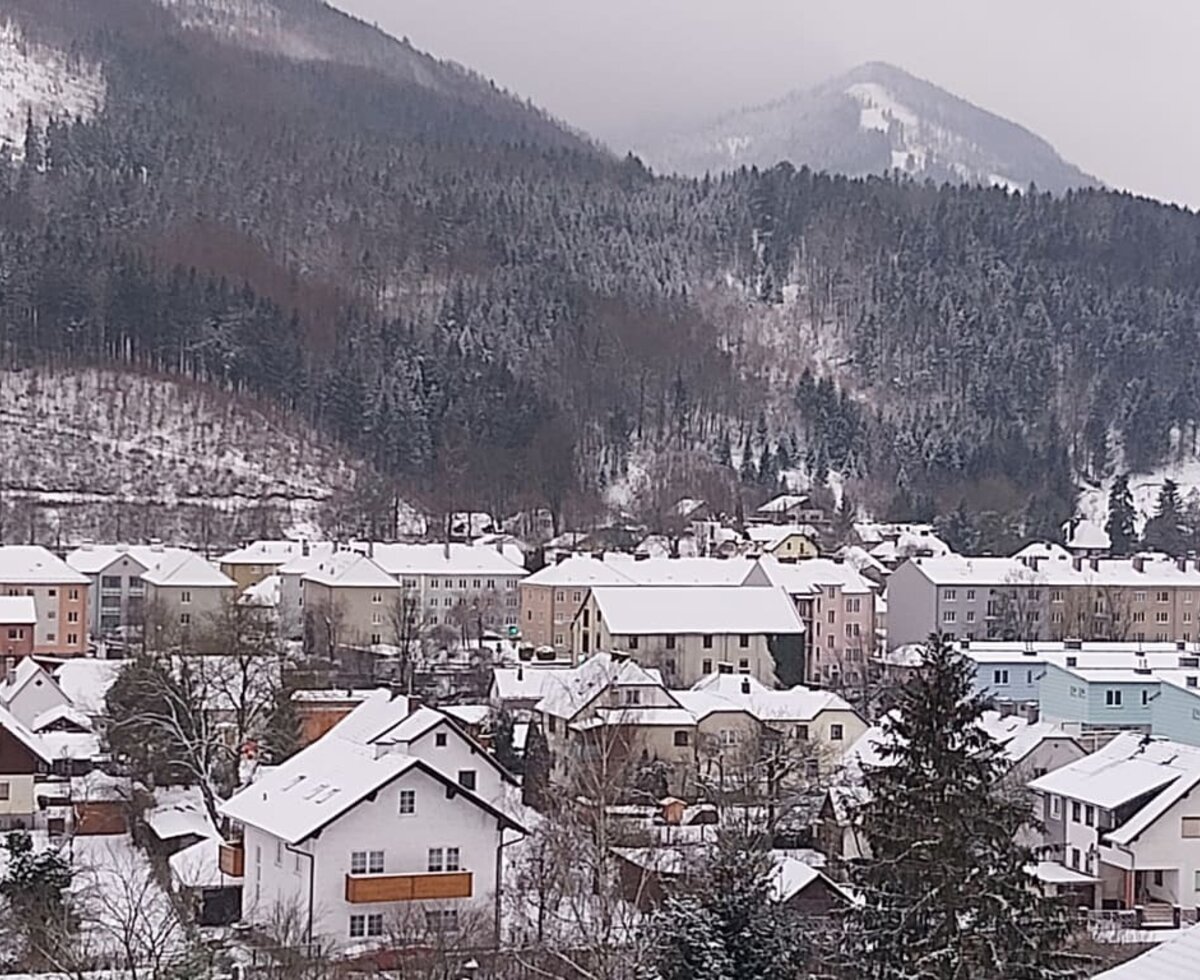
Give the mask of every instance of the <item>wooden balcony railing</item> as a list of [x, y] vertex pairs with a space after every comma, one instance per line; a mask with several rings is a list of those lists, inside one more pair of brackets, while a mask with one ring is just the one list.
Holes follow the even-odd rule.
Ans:
[[473, 894], [473, 873], [468, 871], [400, 874], [347, 874], [345, 885], [345, 899], [349, 904], [471, 898]]
[[244, 847], [241, 841], [235, 842], [222, 842], [219, 846], [219, 868], [223, 874], [233, 877], [242, 877], [244, 873]]

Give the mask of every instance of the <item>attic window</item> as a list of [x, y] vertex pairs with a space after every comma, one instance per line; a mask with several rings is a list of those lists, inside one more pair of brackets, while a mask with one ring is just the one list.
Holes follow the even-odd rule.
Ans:
[[447, 744], [447, 736], [445, 732], [437, 732], [435, 735], [435, 747], [445, 747]]
[[1181, 836], [1185, 838], [1200, 838], [1200, 817], [1196, 816], [1186, 816], [1182, 818]]

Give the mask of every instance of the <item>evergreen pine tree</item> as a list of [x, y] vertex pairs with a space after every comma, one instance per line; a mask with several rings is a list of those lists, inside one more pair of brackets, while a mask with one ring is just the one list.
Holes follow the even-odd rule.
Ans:
[[263, 752], [272, 765], [278, 765], [299, 750], [302, 740], [302, 728], [300, 718], [292, 697], [292, 688], [287, 685], [281, 685], [275, 694], [271, 711], [263, 737]]
[[650, 962], [644, 966], [642, 975], [660, 980], [786, 980], [807, 976], [807, 946], [792, 916], [772, 898], [771, 877], [773, 860], [764, 840], [752, 835], [723, 833], [705, 866], [685, 885], [668, 896], [661, 911], [652, 920], [646, 932], [651, 940]]
[[1112, 554], [1119, 556], [1130, 555], [1138, 545], [1135, 524], [1135, 513], [1127, 475], [1122, 473], [1114, 481], [1108, 499], [1108, 516], [1105, 529], [1109, 536]]
[[1166, 479], [1160, 491], [1155, 515], [1147, 522], [1144, 533], [1144, 541], [1146, 546], [1151, 549], [1177, 555], [1185, 551], [1187, 546], [1186, 538], [1180, 527], [1182, 519], [1182, 508], [1177, 484], [1172, 479]]
[[521, 773], [524, 762], [514, 746], [514, 720], [510, 712], [502, 709], [496, 717], [493, 729], [492, 738], [493, 751], [497, 762], [511, 773]]
[[528, 732], [524, 765], [524, 777], [522, 785], [523, 804], [543, 811], [547, 809], [551, 763], [551, 758], [545, 737], [538, 725], [531, 724]]
[[884, 718], [880, 765], [865, 769], [866, 800], [858, 814], [869, 856], [852, 870], [852, 884], [862, 901], [849, 911], [842, 945], [851, 976], [858, 980], [1059, 980], [1079, 975], [1064, 959], [1062, 951], [1070, 931], [1064, 908], [1041, 895], [1027, 869], [1038, 857], [1015, 838], [1032, 820], [1029, 801], [997, 786], [1007, 769], [1000, 747], [979, 725], [985, 703], [973, 690], [971, 668], [945, 637], [930, 637], [923, 670], [901, 690], [896, 711]]

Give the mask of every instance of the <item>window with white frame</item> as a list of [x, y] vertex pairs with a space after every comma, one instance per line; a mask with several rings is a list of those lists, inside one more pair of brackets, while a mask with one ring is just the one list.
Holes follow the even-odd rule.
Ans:
[[1119, 689], [1110, 689], [1105, 690], [1105, 705], [1111, 707], [1118, 707], [1122, 705], [1122, 691]]
[[952, 610], [948, 610], [943, 612], [943, 623], [956, 623], [956, 612]]
[[190, 604], [192, 600], [192, 596], [190, 591], [185, 590], [180, 592], [180, 600], [181, 604]]
[[398, 811], [400, 815], [410, 815], [415, 814], [415, 802], [416, 794], [414, 789], [401, 788], [399, 792], [399, 800]]
[[428, 848], [427, 859], [427, 870], [430, 872], [441, 872], [445, 870], [445, 853], [442, 847]]
[[367, 914], [354, 914], [349, 917], [349, 934], [351, 938], [371, 938], [383, 936], [383, 913], [369, 913]]
[[1183, 816], [1181, 826], [1181, 836], [1188, 839], [1200, 838], [1200, 816]]
[[371, 601], [372, 604], [382, 604], [383, 600], [383, 596], [381, 592], [376, 592], [372, 594]]
[[956, 589], [945, 589], [943, 592], [943, 597], [944, 601], [956, 601], [957, 595]]
[[458, 932], [458, 909], [425, 909], [426, 927], [431, 933], [440, 934]]
[[352, 851], [350, 866], [351, 874], [381, 874], [384, 870], [384, 850], [378, 850], [364, 851]]

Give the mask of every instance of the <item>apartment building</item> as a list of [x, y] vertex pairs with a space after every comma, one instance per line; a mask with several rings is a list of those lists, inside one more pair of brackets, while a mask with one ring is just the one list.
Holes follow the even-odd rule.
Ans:
[[573, 654], [577, 661], [599, 650], [627, 652], [644, 666], [658, 668], [669, 686], [689, 686], [709, 674], [721, 671], [748, 674], [771, 686], [776, 681], [772, 645], [783, 638], [801, 640], [806, 630], [793, 602], [781, 587], [659, 586], [607, 586], [593, 588], [573, 622]]
[[319, 561], [301, 577], [302, 596], [301, 600], [306, 630], [314, 649], [334, 657], [341, 646], [373, 646], [397, 641], [398, 614], [398, 602], [404, 593], [401, 584], [371, 559], [355, 552], [342, 551]]
[[180, 560], [189, 553], [184, 549], [162, 545], [86, 544], [69, 553], [65, 560], [68, 565], [88, 578], [89, 630], [94, 637], [110, 636], [124, 629], [142, 627], [145, 583], [141, 578], [146, 572], [167, 561]]
[[284, 539], [286, 540], [258, 540], [220, 556], [217, 560], [220, 571], [234, 581], [238, 595], [249, 587], [278, 572], [279, 568], [296, 558], [310, 555], [324, 557], [332, 554], [336, 546], [331, 542]]
[[163, 553], [158, 562], [140, 576], [144, 586], [144, 617], [147, 642], [157, 646], [178, 646], [200, 653], [221, 652], [210, 645], [219, 641], [214, 629], [235, 597], [236, 584], [209, 562], [193, 552]]
[[456, 607], [468, 606], [477, 613], [487, 629], [518, 628], [520, 609], [519, 584], [527, 574], [525, 568], [513, 560], [519, 556], [514, 549], [499, 542], [494, 545], [482, 546], [458, 543], [444, 544], [376, 544], [369, 546], [368, 554], [411, 595], [415, 597], [421, 624], [428, 627], [453, 622]]
[[1062, 639], [1129, 640], [1145, 642], [1192, 641], [1200, 637], [1200, 563], [1193, 559], [1171, 559], [1161, 556], [1137, 556], [1125, 559], [1072, 556], [1061, 548], [1046, 558], [1031, 553], [1019, 558], [949, 556], [911, 559], [899, 567], [887, 580], [889, 619], [888, 643], [891, 648], [924, 640], [935, 631], [966, 639]]
[[561, 653], [570, 650], [572, 623], [593, 586], [633, 585], [634, 581], [619, 565], [588, 555], [571, 555], [549, 565], [521, 580], [519, 585], [520, 607], [519, 623], [522, 641], [537, 647], [551, 646]]
[[59, 657], [85, 656], [87, 649], [88, 612], [88, 579], [41, 546], [19, 546], [0, 546], [0, 596], [33, 598], [36, 616], [31, 653]]
[[37, 618], [37, 613], [34, 598], [29, 596], [0, 596], [0, 651], [6, 659], [29, 657], [33, 652]]
[[1028, 786], [1040, 796], [1045, 848], [1064, 866], [1093, 880], [1095, 907], [1131, 909], [1142, 906], [1149, 916], [1156, 907], [1165, 911], [1166, 924], [1172, 921], [1171, 909], [1200, 905], [1200, 793], [1200, 747], [1124, 732], [1090, 755], [1035, 779]]
[[241, 838], [221, 846], [221, 869], [243, 881], [243, 919], [265, 925], [285, 909], [298, 913], [307, 936], [340, 951], [372, 945], [389, 946], [452, 942], [483, 946], [492, 943], [500, 913], [499, 890], [504, 868], [505, 848], [526, 831], [503, 810], [501, 801], [510, 777], [445, 714], [379, 690], [321, 738], [223, 804], [220, 811], [240, 828]]
[[867, 679], [868, 665], [876, 650], [878, 624], [874, 590], [870, 582], [847, 563], [828, 559], [815, 559], [793, 562], [783, 562], [765, 555], [745, 580], [745, 586], [766, 585], [784, 589], [792, 599], [805, 626], [805, 656], [810, 682], [831, 685], [840, 683], [859, 684]]

